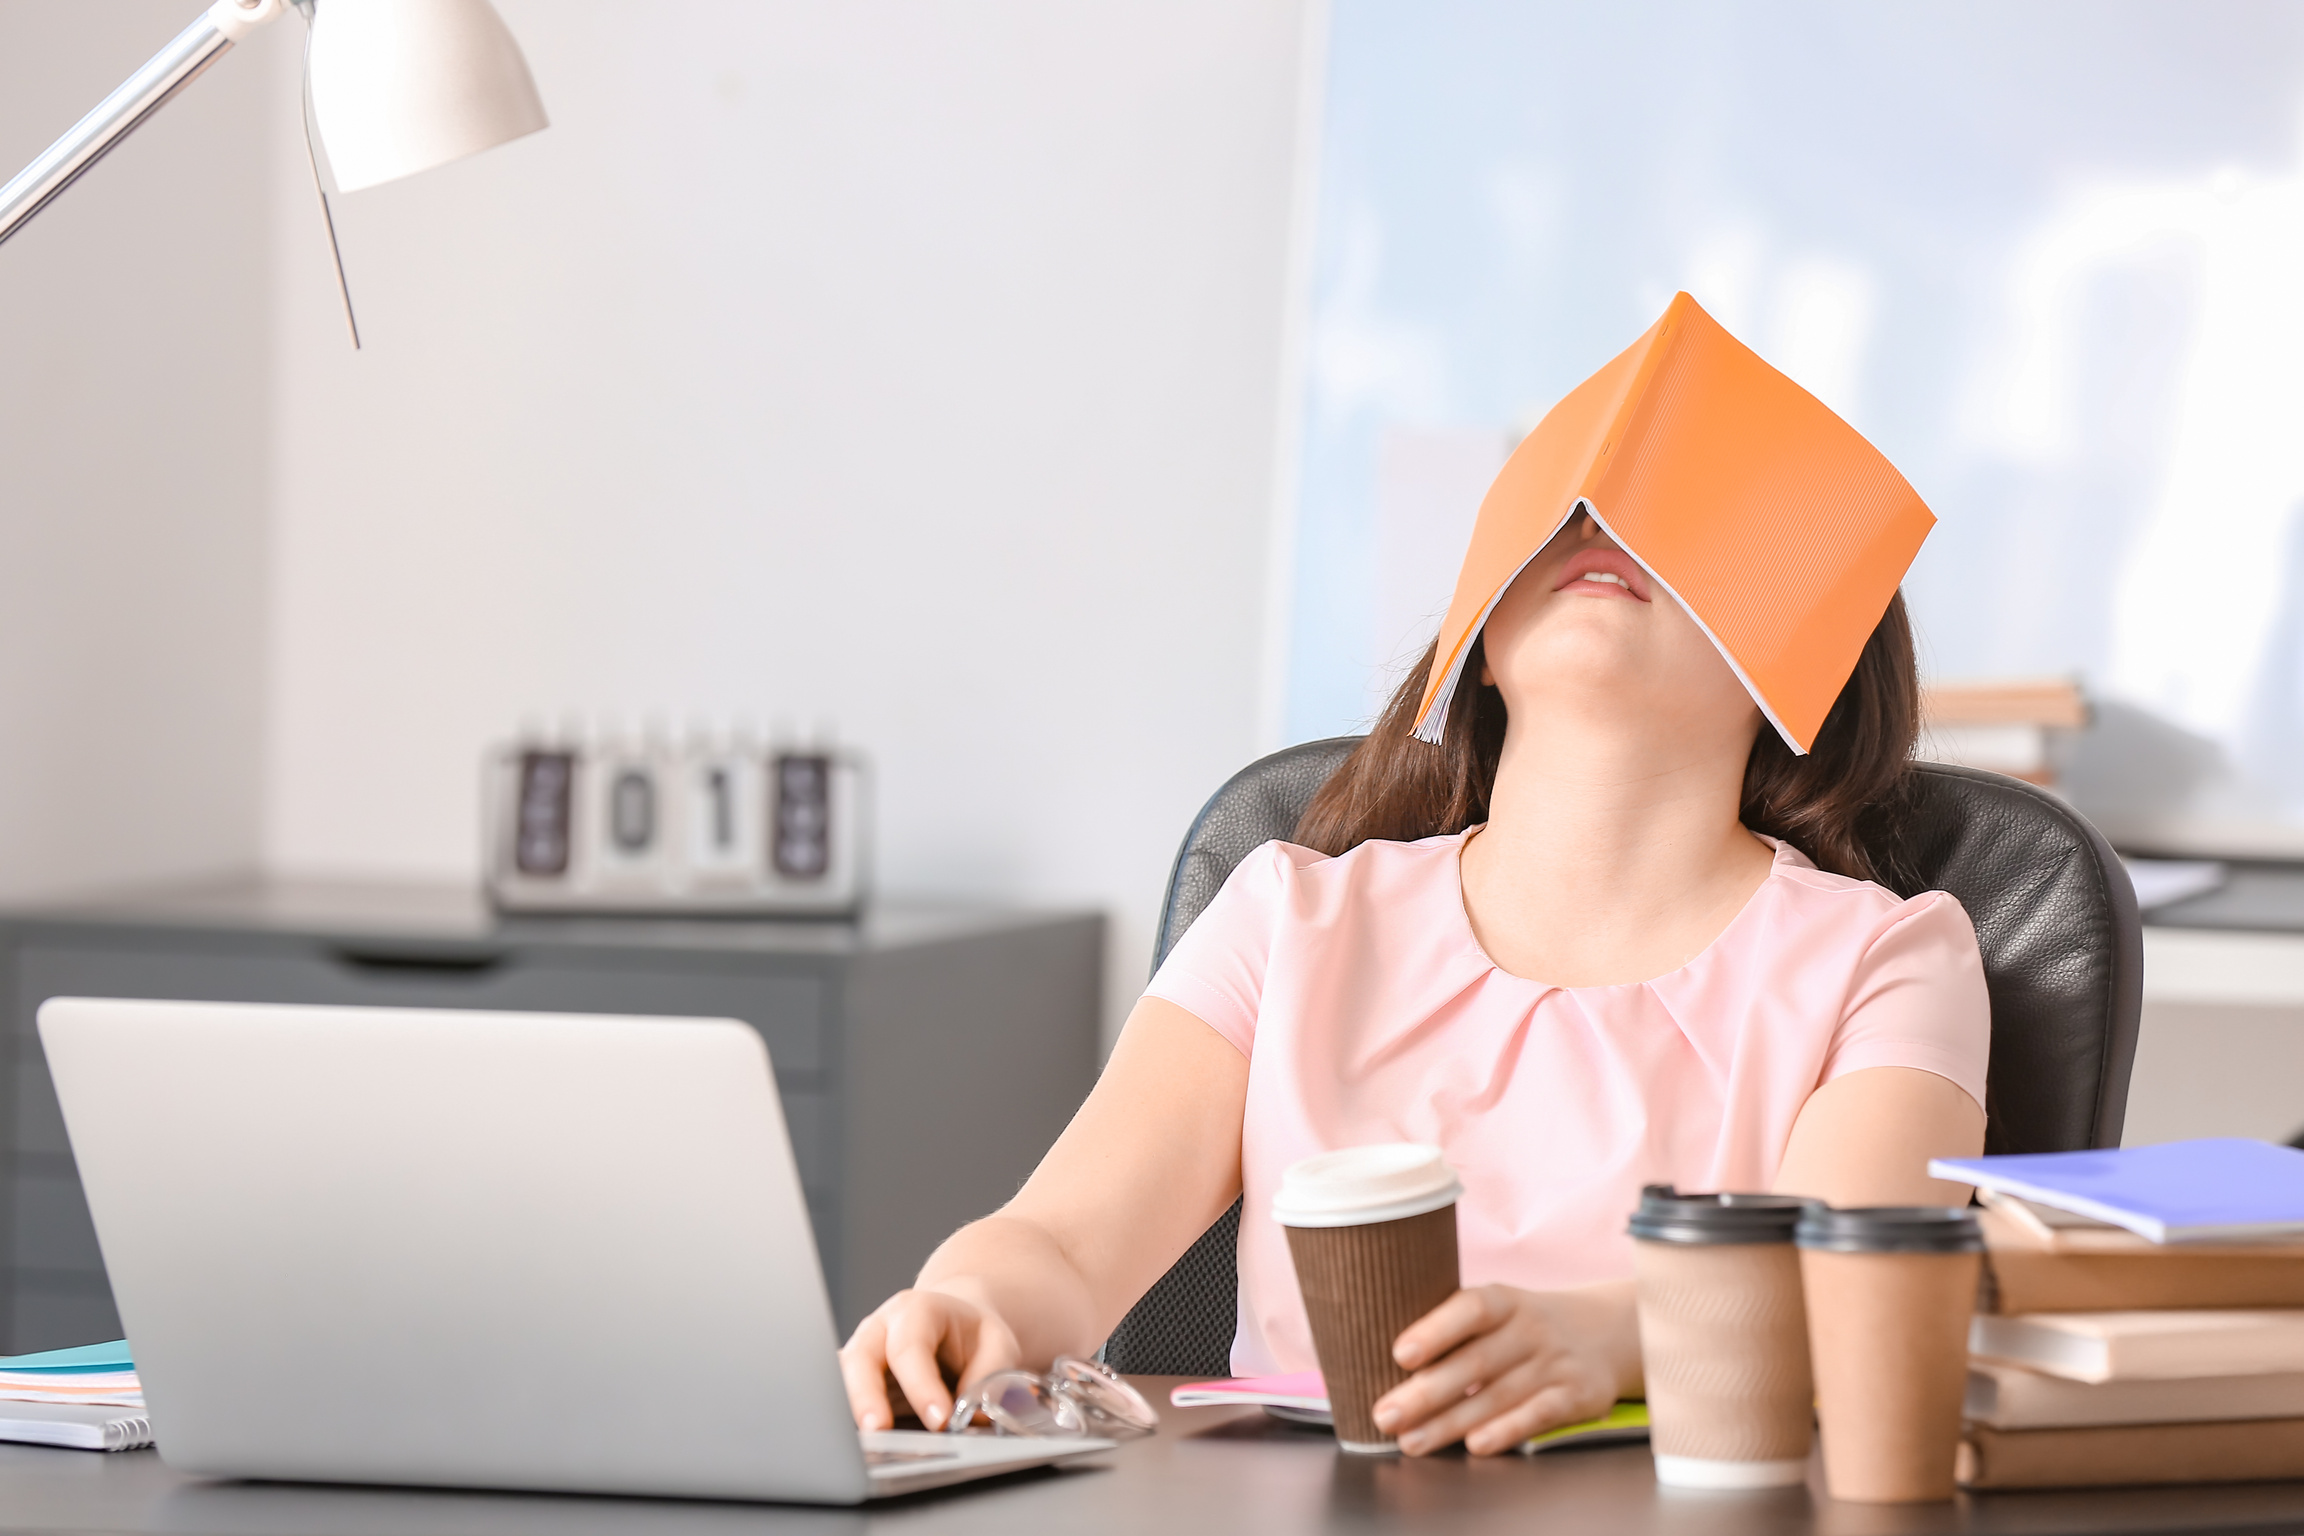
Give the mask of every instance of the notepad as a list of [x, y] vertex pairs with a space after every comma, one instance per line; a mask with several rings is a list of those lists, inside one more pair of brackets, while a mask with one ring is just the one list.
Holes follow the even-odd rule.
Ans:
[[143, 1408], [71, 1403], [0, 1401], [0, 1441], [6, 1441], [94, 1451], [119, 1451], [137, 1449], [153, 1443], [149, 1418]]
[[0, 1357], [0, 1400], [138, 1408], [144, 1406], [144, 1396], [125, 1340], [11, 1357]]
[[1235, 1406], [1281, 1407], [1319, 1416], [1320, 1422], [1327, 1422], [1330, 1407], [1322, 1375], [1317, 1370], [1283, 1375], [1217, 1380], [1180, 1385], [1170, 1392], [1172, 1407]]
[[2157, 1243], [2250, 1240], [2304, 1234], [2304, 1150], [2239, 1138], [2213, 1138], [2118, 1149], [1931, 1160], [1930, 1176], [2016, 1196], [2026, 1201], [2116, 1224]]
[[[1314, 1371], [1262, 1377], [1227, 1379], [1184, 1384], [1172, 1389], [1170, 1400], [1175, 1407], [1256, 1406], [1292, 1422], [1326, 1425], [1332, 1422], [1322, 1373]], [[1537, 1435], [1521, 1447], [1522, 1453], [1533, 1454], [1572, 1446], [1645, 1441], [1650, 1430], [1646, 1403], [1619, 1402], [1602, 1418], [1562, 1427]]]

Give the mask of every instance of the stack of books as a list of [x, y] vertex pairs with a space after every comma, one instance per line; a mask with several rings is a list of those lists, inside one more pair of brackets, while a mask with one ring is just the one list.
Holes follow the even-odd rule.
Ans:
[[0, 1359], [0, 1440], [100, 1451], [132, 1450], [152, 1443], [140, 1382], [124, 1340], [113, 1342]]
[[1971, 1332], [1971, 1373], [1959, 1473], [1963, 1485], [1980, 1488], [2104, 1486], [2304, 1478], [2304, 1152], [2257, 1142], [2214, 1140], [2117, 1151], [1939, 1162], [1932, 1172], [1979, 1184], [1988, 1254], [1985, 1282]]
[[1919, 756], [1928, 760], [1959, 764], [2011, 775], [2045, 787], [2054, 787], [2066, 745], [2089, 721], [2089, 707], [2076, 681], [2066, 678], [1935, 683], [1923, 689]]

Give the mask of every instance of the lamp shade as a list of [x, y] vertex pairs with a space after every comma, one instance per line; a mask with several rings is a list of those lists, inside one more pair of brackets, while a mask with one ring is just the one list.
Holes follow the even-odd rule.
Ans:
[[362, 189], [456, 160], [544, 128], [548, 121], [520, 47], [488, 0], [319, 0], [310, 47], [312, 106], [338, 187], [345, 192]]

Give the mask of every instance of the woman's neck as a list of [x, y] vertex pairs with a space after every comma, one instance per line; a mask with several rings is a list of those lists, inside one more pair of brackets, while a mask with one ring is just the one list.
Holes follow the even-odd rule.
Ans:
[[1467, 913], [1488, 956], [1510, 973], [1565, 985], [1607, 985], [1650, 979], [1680, 967], [1717, 937], [1767, 875], [1772, 855], [1738, 823], [1743, 756], [1711, 742], [1677, 741], [1653, 730], [1576, 729], [1511, 732], [1499, 763], [1486, 828], [1463, 851], [1463, 885]]

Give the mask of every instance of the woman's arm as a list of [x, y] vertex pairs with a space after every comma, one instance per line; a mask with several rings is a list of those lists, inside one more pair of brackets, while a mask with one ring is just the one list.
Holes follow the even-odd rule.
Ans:
[[1850, 1072], [1813, 1091], [1794, 1123], [1774, 1190], [1820, 1199], [1837, 1206], [1962, 1205], [1970, 1198], [1969, 1186], [1929, 1179], [1925, 1167], [1932, 1157], [1976, 1157], [1983, 1149], [1985, 1114], [1969, 1093], [1945, 1077], [1918, 1068], [1882, 1066]]
[[[933, 1253], [912, 1289], [897, 1294], [860, 1324], [841, 1355], [851, 1406], [860, 1428], [885, 1428], [895, 1420], [888, 1378], [929, 1427], [940, 1427], [952, 1409], [947, 1376], [965, 1385], [997, 1369], [1046, 1365], [1056, 1354], [1092, 1354], [1131, 1306], [1238, 1196], [1248, 1064], [1242, 1053], [1191, 1012], [1150, 996], [1137, 1003], [1094, 1090], [1019, 1194], [998, 1213], [962, 1228]], [[968, 1156], [965, 1145], [939, 1155]]]

